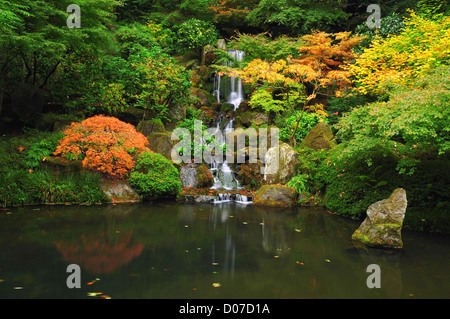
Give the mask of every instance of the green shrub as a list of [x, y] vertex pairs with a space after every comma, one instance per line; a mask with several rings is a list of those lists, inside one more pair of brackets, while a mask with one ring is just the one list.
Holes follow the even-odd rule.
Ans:
[[364, 218], [368, 207], [375, 202], [389, 197], [394, 190], [400, 187], [407, 191], [408, 207], [404, 223], [405, 227], [409, 229], [447, 232], [450, 219], [448, 212], [450, 208], [450, 176], [441, 173], [450, 170], [450, 160], [423, 160], [417, 166], [413, 174], [399, 174], [397, 169], [399, 158], [389, 143], [379, 142], [361, 152], [346, 152], [346, 144], [341, 144], [333, 150], [328, 152], [328, 156], [316, 169], [315, 181], [318, 188], [326, 188], [326, 207], [335, 213], [357, 219]]
[[308, 187], [307, 184], [308, 180], [308, 176], [306, 175], [300, 174], [291, 178], [291, 180], [285, 185], [296, 189], [299, 194], [304, 192], [308, 191]]
[[179, 178], [179, 173], [172, 163], [162, 155], [157, 153], [143, 152], [138, 158], [134, 170], [130, 175], [129, 181], [131, 186], [135, 189], [137, 193], [145, 199], [172, 198], [176, 197], [181, 191], [181, 182]]
[[51, 136], [36, 143], [32, 145], [28, 152], [24, 162], [27, 168], [33, 169], [37, 168], [40, 164], [43, 158], [51, 155], [55, 150], [58, 145], [58, 141], [65, 135], [61, 132], [51, 135]]
[[107, 200], [105, 195], [100, 188], [100, 175], [86, 172], [82, 172], [65, 175], [55, 176], [50, 172], [46, 170], [40, 170], [33, 172], [22, 170], [13, 170], [11, 172], [0, 174], [0, 206], [7, 207], [35, 204], [61, 204], [65, 203], [78, 204], [84, 204], [105, 203]]
[[214, 44], [219, 36], [219, 34], [216, 28], [212, 23], [196, 19], [193, 18], [182, 23], [179, 27], [177, 31], [178, 41], [180, 53], [185, 53], [182, 51], [193, 50], [200, 51], [203, 47], [209, 44], [211, 45]]
[[[322, 115], [315, 113], [304, 113], [297, 130], [295, 136], [295, 140], [299, 143], [304, 139], [311, 129], [315, 127], [319, 122], [322, 118], [323, 121], [328, 123], [328, 120]], [[275, 120], [276, 126], [280, 129], [279, 134], [280, 140], [284, 141], [289, 143], [289, 139], [292, 131], [298, 122], [294, 114], [286, 118], [279, 114]], [[301, 111], [298, 111], [297, 110], [299, 118]]]

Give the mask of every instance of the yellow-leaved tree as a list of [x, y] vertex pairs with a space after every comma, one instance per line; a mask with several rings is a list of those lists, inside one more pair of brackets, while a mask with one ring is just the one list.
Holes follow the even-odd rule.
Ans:
[[[309, 110], [321, 114], [326, 115], [321, 104], [309, 104], [319, 95], [339, 95], [351, 85], [351, 74], [346, 66], [356, 58], [352, 49], [361, 42], [363, 38], [359, 36], [352, 36], [350, 32], [343, 32], [332, 34], [316, 31], [302, 37], [304, 45], [298, 48], [300, 56], [294, 59], [290, 57], [272, 62], [255, 59], [242, 69], [229, 69], [221, 73], [241, 78], [243, 82], [251, 84], [255, 88], [270, 93], [278, 92], [284, 102], [279, 104], [279, 100], [274, 100], [270, 103], [265, 104], [265, 111], [283, 112], [287, 115], [296, 115], [296, 124], [291, 128], [289, 140], [291, 145], [296, 145], [295, 136], [305, 111]], [[260, 91], [258, 95], [263, 96]], [[297, 110], [302, 110], [298, 114]]]
[[385, 39], [375, 38], [371, 45], [357, 58], [355, 63], [349, 66], [349, 70], [355, 78], [356, 90], [362, 94], [384, 94], [390, 86], [396, 84], [406, 84], [419, 77], [431, 70], [449, 64], [450, 60], [450, 16], [442, 16], [437, 19], [431, 19], [417, 14], [411, 11], [409, 17], [404, 19], [405, 27], [399, 35], [393, 35]]

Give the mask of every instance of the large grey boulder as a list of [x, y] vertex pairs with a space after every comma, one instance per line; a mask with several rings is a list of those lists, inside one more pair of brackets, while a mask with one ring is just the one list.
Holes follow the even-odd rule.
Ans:
[[259, 206], [280, 207], [292, 207], [296, 205], [297, 201], [298, 194], [296, 189], [287, 186], [281, 185], [263, 185], [256, 193], [256, 195], [253, 201], [253, 205]]
[[267, 184], [287, 184], [294, 175], [296, 175], [299, 163], [298, 153], [294, 150], [287, 144], [283, 143], [277, 147], [270, 148], [267, 152], [265, 156], [265, 167], [264, 176]]
[[392, 248], [402, 248], [403, 244], [401, 236], [401, 231], [406, 211], [407, 205], [406, 190], [399, 188], [393, 192], [389, 198], [377, 202], [368, 207], [366, 218], [352, 236], [352, 239], [362, 242], [369, 246], [375, 247]]
[[214, 183], [214, 179], [211, 173], [205, 164], [200, 164], [190, 163], [181, 167], [180, 172], [180, 178], [183, 188], [189, 187], [190, 188], [208, 188], [212, 187]]

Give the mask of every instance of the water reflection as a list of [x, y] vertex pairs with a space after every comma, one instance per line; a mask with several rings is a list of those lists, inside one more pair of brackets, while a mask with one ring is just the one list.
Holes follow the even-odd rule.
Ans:
[[[35, 298], [44, 297], [57, 298], [76, 295], [65, 287], [67, 264], [78, 263], [83, 271], [84, 284], [97, 276], [102, 279], [95, 286], [114, 298], [413, 298], [449, 298], [450, 241], [449, 237], [403, 231], [404, 249], [400, 251], [368, 249], [352, 241], [350, 236], [359, 226], [359, 222], [332, 215], [321, 209], [269, 209], [240, 205], [234, 203], [185, 205], [169, 203], [151, 203], [122, 206], [79, 207], [43, 207], [38, 211], [28, 208], [13, 210], [11, 214], [0, 214], [0, 280], [0, 298], [11, 297]], [[369, 289], [366, 284], [368, 274], [365, 269], [371, 264], [378, 264], [381, 268], [381, 289]], [[24, 286], [20, 292], [14, 290], [13, 286]], [[212, 283], [220, 283], [220, 287], [214, 287]]]
[[109, 238], [107, 230], [96, 234], [82, 234], [78, 240], [62, 241], [55, 242], [56, 247], [64, 259], [69, 264], [78, 264], [85, 270], [95, 274], [107, 274], [115, 271], [122, 266], [130, 262], [141, 254], [144, 248], [142, 244], [134, 241], [132, 232], [121, 233], [113, 238]]

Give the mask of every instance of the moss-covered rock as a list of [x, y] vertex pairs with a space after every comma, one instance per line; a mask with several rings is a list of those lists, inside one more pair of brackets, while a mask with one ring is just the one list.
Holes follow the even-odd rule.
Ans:
[[201, 164], [189, 163], [190, 164], [183, 165], [180, 170], [180, 178], [182, 187], [187, 188], [187, 187], [192, 188], [208, 188], [212, 187], [214, 183], [214, 179], [211, 173], [205, 164]]
[[170, 160], [172, 159], [171, 152], [173, 148], [178, 142], [179, 141], [172, 141], [170, 132], [152, 132], [148, 137], [149, 143], [149, 147], [153, 152], [161, 154], [165, 157]]
[[371, 205], [367, 211], [367, 217], [360, 226], [353, 234], [351, 239], [360, 241], [369, 246], [388, 248], [402, 248], [403, 244], [401, 236], [401, 231], [407, 206], [406, 190], [400, 188], [395, 190], [389, 198], [382, 200]]
[[139, 133], [140, 132], [146, 136], [148, 136], [152, 133], [157, 132], [164, 132], [165, 130], [164, 125], [161, 121], [161, 120], [152, 119], [150, 120], [140, 121], [136, 129]]
[[203, 106], [210, 106], [215, 102], [216, 102], [212, 94], [202, 89], [194, 87], [192, 87], [190, 91], [190, 94], [192, 98], [196, 100], [194, 105], [198, 108], [200, 108]]
[[327, 123], [323, 122], [320, 122], [311, 130], [303, 140], [301, 145], [317, 150], [324, 149], [329, 149], [335, 146], [337, 144], [334, 140], [334, 135], [331, 130]]
[[256, 189], [260, 187], [264, 184], [264, 177], [261, 173], [262, 168], [265, 165], [259, 160], [255, 163], [251, 163], [248, 161], [240, 165], [238, 165], [239, 169], [237, 172], [237, 178], [240, 184], [245, 187], [251, 189]]
[[115, 203], [133, 203], [140, 202], [141, 198], [136, 192], [128, 183], [120, 181], [103, 181], [100, 185], [101, 189], [107, 197], [110, 202]]
[[253, 204], [259, 206], [282, 207], [294, 207], [297, 202], [298, 193], [294, 188], [282, 185], [263, 185], [256, 193], [256, 195], [253, 201]]

